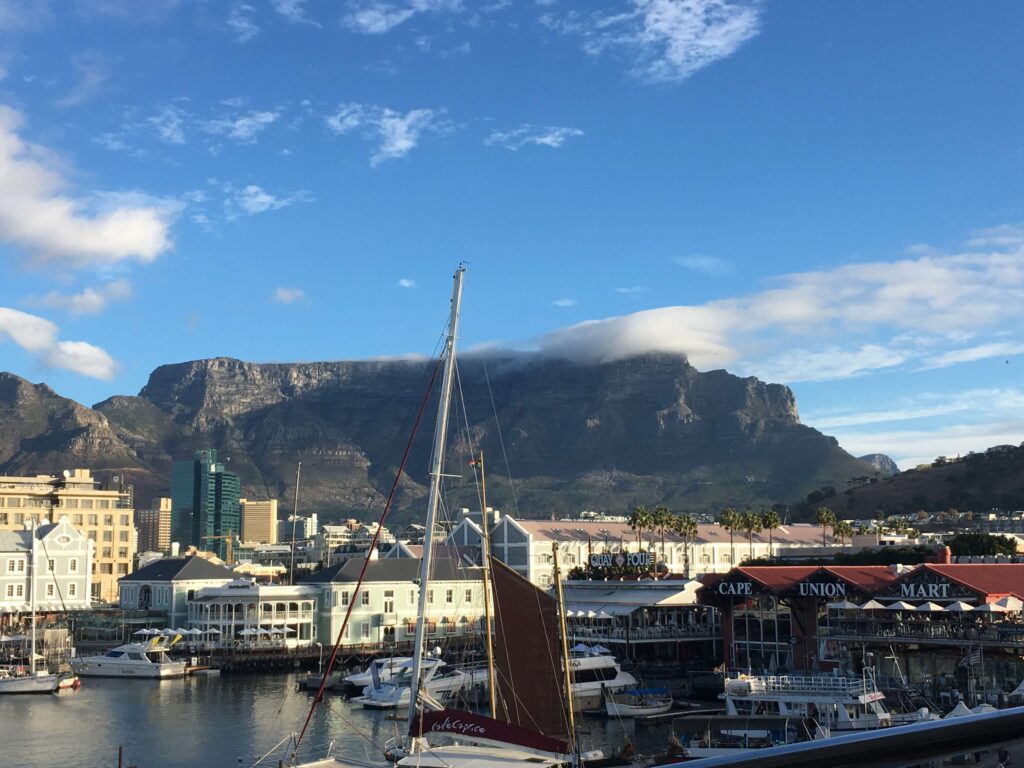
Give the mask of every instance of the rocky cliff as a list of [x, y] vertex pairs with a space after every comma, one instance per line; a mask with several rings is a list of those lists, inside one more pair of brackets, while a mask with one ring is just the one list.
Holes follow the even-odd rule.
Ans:
[[[487, 452], [489, 504], [532, 517], [592, 509], [621, 511], [636, 503], [696, 509], [798, 498], [811, 489], [868, 473], [868, 467], [839, 448], [835, 440], [800, 424], [790, 389], [719, 371], [700, 373], [679, 356], [649, 355], [611, 363], [587, 365], [537, 357], [509, 359], [466, 358], [460, 363], [456, 410], [447, 471], [467, 477], [450, 482], [448, 505], [475, 504], [476, 492], [466, 465], [471, 447]], [[426, 361], [373, 361], [295, 364], [258, 364], [220, 358], [159, 367], [137, 397], [113, 397], [89, 410], [12, 376], [0, 396], [0, 411], [21, 414], [0, 432], [0, 471], [58, 471], [74, 463], [129, 471], [142, 503], [168, 486], [171, 459], [188, 457], [195, 448], [214, 447], [241, 478], [246, 495], [290, 500], [297, 461], [302, 461], [301, 507], [333, 515], [375, 512], [393, 477], [434, 364]], [[399, 508], [416, 510], [425, 490], [436, 393], [428, 406], [400, 490]]]
[[878, 453], [874, 453], [859, 457], [860, 460], [868, 464], [883, 475], [890, 476], [898, 474], [900, 471], [895, 461], [887, 455]]

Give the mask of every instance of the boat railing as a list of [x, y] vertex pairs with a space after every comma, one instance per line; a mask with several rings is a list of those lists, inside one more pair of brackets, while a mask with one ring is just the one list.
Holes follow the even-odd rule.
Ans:
[[726, 680], [725, 689], [727, 694], [741, 696], [753, 696], [769, 694], [790, 694], [807, 693], [840, 696], [857, 696], [875, 691], [873, 684], [868, 680], [823, 675], [795, 676], [779, 676], [747, 677]]

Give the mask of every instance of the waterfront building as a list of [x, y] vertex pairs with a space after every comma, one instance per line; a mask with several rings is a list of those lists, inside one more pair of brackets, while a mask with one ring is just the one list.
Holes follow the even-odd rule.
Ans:
[[238, 575], [222, 565], [217, 565], [197, 555], [179, 558], [165, 558], [154, 562], [121, 579], [119, 583], [119, 607], [126, 611], [160, 611], [167, 615], [167, 626], [180, 628], [188, 619], [188, 602], [199, 589], [222, 586], [236, 579]]
[[41, 475], [30, 477], [0, 476], [0, 530], [19, 530], [29, 521], [50, 522], [62, 515], [67, 515], [71, 524], [95, 543], [92, 564], [91, 597], [106, 602], [117, 600], [117, 580], [132, 571], [136, 536], [129, 492], [121, 488], [112, 489], [101, 488], [98, 480], [92, 477], [89, 469], [77, 468], [71, 471], [65, 470], [60, 477]]
[[[769, 533], [753, 534], [749, 541], [744, 533], [738, 532], [732, 537], [719, 524], [699, 524], [696, 539], [689, 541], [674, 533], [645, 530], [638, 534], [627, 523], [602, 520], [520, 520], [508, 515], [497, 515], [490, 532], [491, 551], [497, 557], [536, 585], [546, 589], [552, 585], [553, 564], [552, 543], [558, 543], [561, 567], [567, 572], [575, 568], [588, 569], [594, 556], [649, 553], [654, 564], [669, 572], [694, 577], [708, 573], [728, 572], [735, 562], [756, 558], [797, 556], [810, 557], [833, 553], [844, 548], [835, 545], [822, 547], [822, 533], [820, 527], [803, 524], [786, 525]], [[479, 523], [467, 514], [455, 527], [447, 540], [461, 547], [480, 549], [482, 533]]]
[[872, 667], [884, 686], [921, 688], [939, 703], [951, 703], [960, 694], [972, 705], [983, 702], [997, 703], [1024, 678], [1024, 563], [965, 564], [949, 562], [948, 549], [939, 562], [913, 566], [739, 567], [727, 575], [708, 578], [700, 592], [701, 601], [714, 606], [722, 613], [722, 651], [726, 666], [737, 671], [843, 671], [857, 673], [866, 666]]
[[279, 521], [277, 525], [277, 542], [291, 542], [293, 538], [297, 541], [311, 539], [317, 536], [319, 529], [318, 517], [315, 512], [308, 516], [296, 515], [289, 515], [286, 520]]
[[[342, 643], [347, 646], [382, 647], [409, 647], [414, 640], [416, 626], [420, 559], [396, 558], [373, 559], [369, 563], [362, 589], [356, 594], [355, 587], [363, 562], [354, 558], [310, 576], [302, 584], [318, 586], [322, 592], [318, 636], [331, 641], [337, 637], [349, 605], [354, 603], [352, 615]], [[465, 565], [456, 560], [438, 557], [432, 560], [434, 573], [427, 596], [426, 633], [432, 641], [440, 642], [479, 633], [483, 614], [483, 586], [480, 568]]]
[[157, 552], [165, 555], [169, 554], [171, 542], [172, 498], [162, 497], [157, 499], [154, 508], [143, 510], [135, 509], [135, 520], [138, 533], [138, 552]]
[[[30, 612], [30, 600], [34, 591], [37, 611], [88, 610], [91, 602], [91, 565], [94, 543], [71, 525], [68, 517], [62, 516], [57, 523], [46, 522], [32, 529], [0, 531], [0, 624], [9, 625]], [[33, 573], [32, 562], [36, 565]]]
[[319, 587], [302, 585], [289, 586], [257, 584], [247, 579], [236, 579], [222, 585], [200, 588], [188, 599], [188, 628], [198, 629], [222, 647], [264, 645], [293, 648], [310, 646], [317, 642], [317, 610], [322, 591]]
[[245, 499], [240, 499], [241, 527], [241, 541], [268, 544], [276, 544], [278, 539], [278, 501], [274, 499], [261, 501]]
[[174, 461], [171, 486], [172, 498], [172, 536], [183, 545], [193, 545], [214, 551], [223, 559], [227, 558], [230, 542], [240, 534], [240, 482], [238, 476], [226, 470], [224, 464], [219, 463], [216, 449], [195, 451], [192, 460]]

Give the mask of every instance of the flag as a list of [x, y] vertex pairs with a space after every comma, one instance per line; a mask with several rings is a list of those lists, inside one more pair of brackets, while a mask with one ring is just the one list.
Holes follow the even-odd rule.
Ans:
[[965, 668], [972, 667], [982, 661], [982, 652], [980, 648], [969, 653], [961, 659], [958, 665], [961, 668]]

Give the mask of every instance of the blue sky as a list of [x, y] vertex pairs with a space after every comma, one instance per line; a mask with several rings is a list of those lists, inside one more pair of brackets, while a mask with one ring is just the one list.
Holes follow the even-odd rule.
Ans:
[[451, 273], [457, 261], [468, 260], [463, 338], [468, 347], [503, 347], [585, 359], [611, 359], [649, 350], [685, 352], [699, 369], [722, 368], [792, 385], [805, 422], [837, 436], [852, 453], [887, 452], [903, 465], [1024, 438], [1024, 47], [1019, 44], [1024, 8], [1013, 2], [785, 3], [708, 0], [391, 0], [246, 0], [0, 0], [0, 366], [85, 403], [139, 390], [152, 367], [219, 354], [257, 361], [323, 360], [430, 353], [444, 322]]

